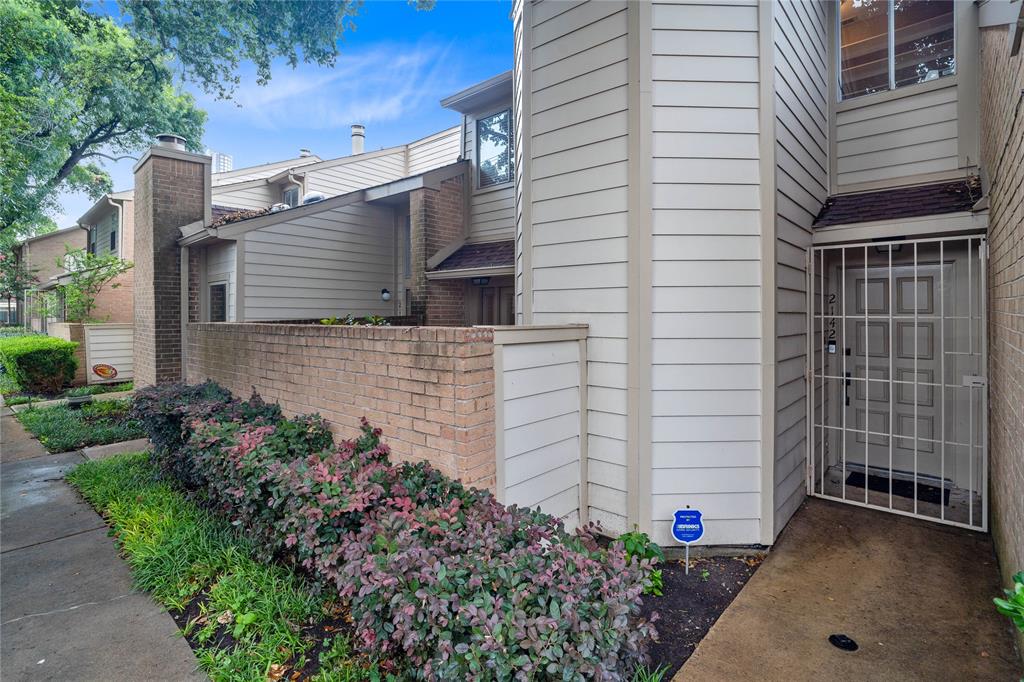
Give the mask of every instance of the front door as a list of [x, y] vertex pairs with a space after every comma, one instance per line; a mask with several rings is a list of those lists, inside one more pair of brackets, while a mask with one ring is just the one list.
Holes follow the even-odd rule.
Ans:
[[810, 348], [814, 349], [812, 419], [814, 432], [810, 487], [814, 494], [975, 527], [983, 527], [985, 498], [984, 241], [977, 237], [818, 248], [813, 252], [812, 303], [815, 314]]

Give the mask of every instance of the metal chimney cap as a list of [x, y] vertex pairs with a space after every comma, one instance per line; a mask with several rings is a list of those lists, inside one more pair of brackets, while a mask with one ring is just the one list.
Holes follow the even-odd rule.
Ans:
[[157, 135], [157, 146], [171, 148], [181, 150], [185, 150], [186, 146], [186, 139], [179, 135], [172, 133], [163, 133]]
[[299, 153], [299, 157], [302, 158], [308, 157], [312, 155], [311, 150], [307, 148], [300, 148]]
[[365, 126], [362, 124], [351, 124], [351, 132], [353, 136], [365, 136]]

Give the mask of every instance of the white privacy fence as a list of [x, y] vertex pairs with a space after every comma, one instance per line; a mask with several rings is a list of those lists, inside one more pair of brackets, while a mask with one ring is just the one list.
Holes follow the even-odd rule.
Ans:
[[133, 379], [133, 325], [128, 323], [108, 323], [104, 324], [84, 324], [84, 341], [87, 382], [90, 384], [125, 381]]
[[496, 327], [494, 334], [494, 355], [496, 434], [496, 488], [499, 499], [506, 504], [524, 507], [539, 507], [545, 512], [563, 519], [568, 529], [588, 521], [587, 486], [580, 483], [587, 480], [587, 368], [586, 345], [587, 327], [583, 325]]

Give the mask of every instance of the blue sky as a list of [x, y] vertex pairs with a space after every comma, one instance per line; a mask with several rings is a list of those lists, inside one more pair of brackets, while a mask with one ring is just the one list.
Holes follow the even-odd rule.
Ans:
[[[409, 142], [458, 123], [460, 116], [439, 106], [440, 98], [511, 68], [512, 54], [511, 0], [462, 1], [439, 0], [431, 12], [419, 12], [402, 0], [367, 0], [355, 20], [356, 30], [346, 32], [340, 44], [341, 54], [334, 69], [301, 64], [295, 71], [285, 64], [277, 66], [267, 87], [256, 86], [249, 64], [242, 68], [243, 81], [233, 101], [218, 101], [190, 87], [208, 116], [204, 141], [206, 147], [233, 155], [235, 168], [294, 156], [305, 146], [324, 159], [344, 155], [350, 151], [349, 124], [359, 122], [367, 126], [366, 151]], [[61, 210], [54, 218], [60, 228], [72, 225], [93, 203], [83, 194], [61, 196]], [[132, 187], [132, 160], [108, 164], [117, 191]]]

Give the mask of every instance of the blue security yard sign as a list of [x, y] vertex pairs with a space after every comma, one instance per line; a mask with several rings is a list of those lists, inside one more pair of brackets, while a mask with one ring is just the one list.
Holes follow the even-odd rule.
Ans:
[[702, 514], [699, 510], [686, 508], [675, 511], [671, 532], [675, 540], [686, 545], [686, 557], [685, 562], [687, 575], [689, 566], [689, 544], [700, 540], [704, 533], [704, 525], [702, 521]]

